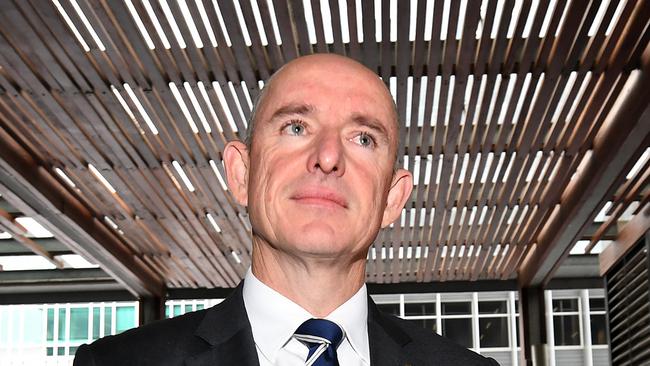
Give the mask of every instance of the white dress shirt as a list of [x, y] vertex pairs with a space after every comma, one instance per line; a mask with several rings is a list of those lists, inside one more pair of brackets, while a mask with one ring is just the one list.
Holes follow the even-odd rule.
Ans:
[[[308, 347], [293, 337], [295, 331], [304, 321], [315, 317], [300, 306], [258, 280], [249, 269], [245, 277], [243, 289], [243, 300], [252, 329], [253, 336], [261, 366], [304, 366], [308, 355]], [[357, 293], [325, 318], [338, 324], [344, 331], [344, 339], [337, 350], [339, 364], [347, 366], [370, 366], [369, 345], [367, 327], [367, 291], [365, 283]]]

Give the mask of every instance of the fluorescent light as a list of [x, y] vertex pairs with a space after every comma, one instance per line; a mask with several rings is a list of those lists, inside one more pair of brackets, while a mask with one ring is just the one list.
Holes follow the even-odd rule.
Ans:
[[71, 3], [81, 20], [100, 50], [105, 51], [106, 49], [103, 43], [97, 34], [87, 18], [85, 14], [79, 6], [76, 0], [70, 0]]
[[522, 35], [523, 38], [527, 38], [530, 36], [530, 32], [539, 6], [539, 0], [532, 0], [532, 3], [529, 11], [527, 20], [523, 30]]
[[30, 217], [19, 217], [15, 218], [16, 223], [17, 222], [27, 230], [27, 236], [37, 238], [49, 238], [53, 237], [53, 234], [34, 219]]
[[195, 189], [191, 182], [179, 163], [176, 160], [172, 161], [172, 164], [175, 169], [180, 176], [185, 185], [190, 192], [194, 192], [196, 190]]
[[211, 133], [211, 128], [194, 93], [189, 83], [184, 81], [184, 87], [189, 97], [193, 107], [199, 118], [207, 134]]
[[76, 254], [66, 254], [64, 255], [60, 255], [55, 257], [55, 259], [60, 259], [64, 263], [64, 267], [69, 268], [79, 269], [94, 268], [99, 268], [99, 265], [91, 263], [81, 256]]
[[231, 255], [235, 260], [238, 264], [241, 264], [242, 263], [241, 259], [237, 253], [236, 251], [231, 251]]
[[130, 12], [132, 17], [135, 21], [138, 28], [146, 43], [148, 48], [151, 50], [155, 49], [155, 46], [146, 28], [132, 2], [132, 0], [125, 0], [126, 5]]
[[320, 0], [320, 7], [323, 26], [325, 41], [328, 44], [333, 44], [333, 34], [331, 14], [331, 10], [329, 6], [329, 0]]
[[443, 6], [443, 10], [441, 27], [440, 40], [446, 40], [448, 32], [448, 28], [450, 12], [450, 8], [451, 4], [450, 1], [444, 1]]
[[114, 188], [108, 181], [92, 164], [88, 164], [88, 167], [92, 174], [112, 193], [116, 193], [116, 191]]
[[[272, 0], [266, 0], [270, 15], [272, 26], [276, 40], [276, 41], [278, 45], [282, 45], [282, 41], [281, 36], [278, 25], [277, 19], [274, 8]], [[215, 0], [213, 0], [214, 4]]]
[[117, 89], [112, 85], [111, 84], [111, 89], [118, 100], [118, 101], [127, 114], [134, 124], [138, 130], [139, 133], [143, 135], [145, 133], [140, 124], [135, 117], [134, 113], [132, 111]]
[[389, 76], [389, 89], [395, 103], [397, 103], [397, 79], [395, 76], [391, 76], [390, 78]]
[[568, 114], [567, 113], [566, 121], [571, 121], [579, 103], [591, 79], [592, 75], [591, 71], [588, 71], [585, 76], [578, 92], [573, 100], [571, 108]]
[[442, 82], [442, 77], [439, 75], [435, 77], [434, 84], [433, 102], [431, 115], [430, 126], [433, 127], [437, 124], [437, 119], [440, 101], [441, 86]]
[[246, 82], [242, 80], [240, 84], [241, 87], [247, 103], [248, 109], [252, 111], [253, 107], [253, 103], [247, 86]]
[[406, 105], [406, 112], [405, 125], [407, 128], [410, 127], [412, 115], [411, 116], [412, 109], [413, 83], [413, 77], [408, 75], [407, 80], [407, 84]]
[[309, 40], [310, 44], [316, 44], [317, 42], [314, 23], [314, 17], [312, 12], [311, 1], [309, 0], [302, 0], [304, 17], [306, 22]]
[[419, 227], [424, 227], [426, 222], [425, 220], [426, 218], [426, 210], [425, 208], [421, 208], [420, 212], [420, 216]]
[[17, 256], [0, 256], [0, 268], [4, 271], [36, 270], [51, 270], [56, 268], [56, 266], [45, 258], [41, 256], [35, 255], [19, 255]]
[[513, 223], [517, 213], [519, 209], [519, 205], [514, 205], [514, 207], [512, 207], [509, 218], [508, 217], [507, 224], [509, 225]]
[[473, 206], [471, 210], [470, 215], [468, 219], [467, 225], [471, 225], [473, 224], [476, 217], [476, 214], [478, 210], [478, 208], [477, 206]]
[[258, 3], [257, 1], [251, 1], [251, 5], [255, 21], [260, 39], [263, 46], [267, 46], [268, 44], [268, 40], [265, 32], [261, 15]]
[[198, 85], [201, 94], [205, 102], [208, 107], [210, 114], [216, 124], [219, 131], [221, 133], [223, 132], [223, 128], [218, 118], [211, 102], [207, 93], [205, 86], [202, 81], [198, 81], [200, 82], [197, 82], [197, 87]]
[[209, 163], [212, 168], [215, 175], [216, 175], [219, 182], [221, 186], [224, 191], [227, 191], [228, 189], [227, 185], [218, 168], [214, 160], [209, 160]]
[[191, 129], [195, 134], [199, 132], [198, 128], [193, 120], [185, 103], [180, 92], [174, 82], [171, 82], [168, 84], [172, 92], [172, 93], [176, 100]]
[[235, 104], [240, 115], [240, 117], [243, 122], [245, 127], [247, 127], [247, 121], [241, 105], [237, 96], [236, 89], [235, 91], [234, 84], [230, 81], [229, 80], [228, 85], [228, 86], [233, 97]]
[[417, 156], [414, 156], [413, 178], [413, 182], [414, 186], [419, 184], [420, 172], [421, 161], [422, 159], [420, 155], [415, 155]]
[[155, 125], [150, 117], [137, 97], [128, 83], [124, 83], [123, 86], [127, 92], [127, 93], [132, 100], [139, 112], [141, 114], [149, 128], [154, 135], [158, 135], [158, 131]]
[[544, 17], [543, 23], [540, 30], [539, 36], [540, 38], [544, 38], [546, 36], [555, 8], [557, 4], [557, 0], [550, 0], [549, 6], [546, 10], [545, 19]]
[[74, 183], [60, 168], [56, 167], [55, 166], [54, 170], [64, 181], [67, 184], [71, 187], [76, 189], [76, 185]]
[[455, 36], [456, 40], [460, 40], [462, 37], [463, 30], [466, 16], [467, 4], [467, 0], [461, 0], [461, 2], [459, 12], [458, 21]]
[[636, 176], [639, 171], [644, 164], [645, 166], [645, 164], [650, 156], [650, 148], [649, 146], [639, 158], [636, 162], [635, 164], [630, 170], [626, 176], [627, 180], [631, 179]]
[[[215, 34], [204, 6], [202, 1], [194, 1], [197, 7], [202, 21], [205, 29], [208, 35], [210, 41], [213, 47], [217, 47], [218, 45]], [[257, 3], [253, 1], [255, 7], [257, 7]], [[259, 8], [258, 11], [259, 13]]]
[[[214, 0], [212, 0], [213, 5], [217, 14], [218, 20], [228, 47], [231, 47], [232, 45], [223, 17], [218, 4], [218, 1]], [[271, 2], [271, 0], [266, 1]]]
[[164, 32], [160, 23], [149, 1], [150, 0], [142, 0], [146, 11], [150, 18], [159, 37], [165, 49], [170, 49], [171, 47], [170, 43]]
[[453, 97], [454, 90], [455, 86], [455, 75], [451, 75], [450, 77], [449, 84], [449, 91], [447, 95], [447, 99], [445, 112], [444, 125], [447, 126], [449, 125], [450, 114]]
[[453, 225], [456, 216], [457, 208], [455, 206], [451, 208], [450, 212], [449, 221], [449, 225]]
[[424, 127], [424, 121], [426, 94], [428, 83], [428, 77], [423, 75], [420, 79], [420, 94], [418, 106], [417, 125], [419, 127]]
[[466, 173], [468, 166], [470, 158], [470, 154], [469, 153], [465, 153], [463, 157], [463, 159], [460, 172], [459, 174], [458, 183], [461, 184], [464, 182]]
[[[415, 41], [416, 35], [417, 13], [417, 6], [418, 0], [410, 0], [410, 4], [409, 25], [409, 41]], [[422, 1], [427, 1], [425, 0], [419, 0]]]
[[161, 6], [164, 14], [168, 22], [172, 29], [172, 31], [181, 49], [186, 49], [186, 44], [183, 38], [177, 23], [169, 6], [166, 0], [158, 0]]
[[596, 33], [602, 21], [607, 8], [608, 8], [610, 1], [611, 0], [603, 0], [600, 4], [598, 11], [596, 15], [588, 32], [588, 37], [593, 37]]
[[358, 42], [361, 43], [364, 41], [363, 21], [362, 6], [362, 0], [356, 0], [355, 3], [356, 16], [357, 38]]
[[483, 206], [479, 219], [478, 224], [481, 225], [482, 225], [486, 216], [488, 209], [488, 207], [487, 206]]
[[475, 160], [471, 175], [470, 176], [469, 183], [474, 184], [475, 182], [478, 171], [479, 166], [481, 161], [482, 155], [480, 152], [478, 152]]
[[560, 32], [563, 27], [566, 16], [571, 5], [571, 1], [573, 0], [567, 0], [567, 4], [565, 6], [563, 11], [562, 16], [559, 23], [558, 22], [558, 26], [555, 31], [555, 37], [558, 37]]
[[416, 210], [415, 208], [411, 208], [409, 211], [409, 227], [413, 227], [415, 226], [415, 222]]
[[104, 216], [104, 221], [115, 230], [118, 230], [119, 228], [119, 227], [110, 217], [106, 216]]
[[[197, 48], [203, 48], [203, 43], [200, 36], [186, 2], [185, 0], [177, 0], [177, 4], [178, 4], [184, 19], [187, 25], [194, 42]], [[201, 2], [200, 0], [195, 3]]]
[[507, 38], [510, 39], [514, 37], [514, 33], [520, 16], [523, 3], [523, 0], [515, 0], [515, 2], [511, 16], [509, 26], [507, 32]]
[[495, 16], [491, 31], [490, 36], [491, 39], [495, 39], [497, 35], [499, 26], [500, 26], [501, 18], [503, 14], [504, 2], [506, 1], [502, 0], [498, 0]]
[[221, 105], [227, 120], [232, 130], [236, 132], [239, 131], [234, 121], [234, 119], [227, 102], [224, 94], [220, 85], [217, 81], [213, 81], [213, 87], [217, 95], [219, 101]]
[[398, 23], [397, 14], [397, 1], [399, 0], [390, 0], [389, 6], [390, 26], [390, 42], [396, 42], [397, 40], [397, 21]]
[[426, 158], [426, 163], [424, 179], [424, 183], [425, 185], [429, 185], [430, 183], [432, 171], [433, 161], [433, 156], [432, 154], [428, 154]]
[[626, 0], [621, 0], [618, 5], [612, 18], [606, 30], [605, 35], [605, 36], [609, 36], [613, 30], [619, 19], [620, 15], [623, 10], [624, 7], [627, 2]]
[[350, 43], [349, 26], [348, 20], [347, 5], [346, 0], [338, 0], [339, 12], [341, 26], [342, 38], [342, 43]]
[[489, 152], [487, 156], [487, 158], [485, 166], [480, 179], [480, 183], [486, 183], [489, 173], [490, 168], [494, 157], [494, 153], [493, 152]]
[[73, 33], [81, 45], [85, 52], [89, 52], [90, 48], [83, 38], [73, 22], [67, 13], [58, 0], [52, 0], [60, 14], [62, 15], [66, 23]]
[[221, 233], [222, 231], [220, 227], [215, 220], [211, 213], [207, 213], [206, 216], [208, 220], [215, 230], [216, 232]]
[[514, 163], [516, 156], [517, 152], [513, 152], [511, 156], [511, 158], [504, 174], [502, 181], [504, 183], [506, 182], [510, 173], [510, 171]]
[[502, 104], [501, 109], [497, 122], [498, 125], [502, 125], [505, 119], [507, 112], [508, 107], [513, 93], [515, 84], [517, 79], [517, 74], [513, 73], [509, 76], [505, 97]]
[[405, 227], [406, 223], [406, 209], [402, 209], [401, 215], [400, 218], [400, 227]]
[[[374, 0], [374, 7], [375, 15], [374, 13], [375, 23], [375, 38], [376, 42], [381, 42], [382, 40], [382, 10], [381, 8], [382, 4], [382, 0]], [[326, 0], [321, 0], [321, 3], [326, 2], [328, 1]]]
[[464, 223], [467, 212], [467, 207], [465, 206], [464, 205], [461, 211], [461, 214], [457, 224], [460, 225], [462, 225]]
[[567, 102], [568, 97], [574, 85], [578, 73], [574, 71], [570, 73], [570, 74], [564, 89], [561, 95], [554, 112], [551, 119], [551, 122], [554, 123], [558, 122], [559, 117], [564, 107]]
[[529, 207], [528, 203], [527, 205], [525, 205], [519, 218], [517, 224], [520, 225], [522, 224], [525, 217], [528, 211]]
[[525, 180], [526, 182], [530, 182], [533, 178], [535, 174], [537, 168], [540, 162], [543, 155], [542, 151], [538, 151], [536, 154], [532, 164], [529, 170]]
[[442, 166], [444, 161], [444, 157], [443, 154], [440, 154], [438, 158], [439, 162], [438, 163], [438, 167], [436, 177], [436, 184], [440, 184], [442, 170]]
[[239, 21], [240, 26], [246, 46], [251, 46], [252, 44], [248, 29], [247, 28], [246, 20], [244, 19], [241, 7], [239, 0], [234, 0], [233, 2], [238, 21]]

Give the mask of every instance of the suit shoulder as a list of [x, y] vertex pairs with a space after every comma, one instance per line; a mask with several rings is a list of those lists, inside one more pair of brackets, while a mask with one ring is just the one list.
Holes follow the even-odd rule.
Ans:
[[83, 346], [78, 350], [76, 358], [80, 360], [93, 360], [77, 363], [75, 360], [75, 365], [144, 365], [165, 364], [171, 360], [182, 360], [190, 353], [204, 347], [204, 342], [193, 335], [208, 310], [202, 310], [185, 314], [181, 316], [158, 321], [126, 331], [120, 334], [106, 337], [97, 340], [91, 344]]
[[394, 327], [399, 328], [411, 338], [411, 342], [405, 346], [411, 348], [412, 352], [422, 355], [423, 363], [427, 365], [434, 359], [436, 365], [453, 365], [482, 366], [498, 366], [498, 363], [493, 359], [484, 357], [458, 344], [447, 338], [441, 336], [434, 332], [423, 328], [416, 323], [405, 320], [389, 314], [383, 314], [385, 321], [392, 323]]

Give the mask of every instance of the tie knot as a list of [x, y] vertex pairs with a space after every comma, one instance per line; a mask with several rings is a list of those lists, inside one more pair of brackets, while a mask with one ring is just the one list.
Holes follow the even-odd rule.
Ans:
[[294, 335], [299, 340], [308, 343], [318, 343], [322, 344], [333, 345], [335, 350], [339, 346], [343, 339], [344, 334], [343, 331], [339, 325], [331, 321], [324, 319], [317, 319], [313, 318], [306, 321], [299, 326]]

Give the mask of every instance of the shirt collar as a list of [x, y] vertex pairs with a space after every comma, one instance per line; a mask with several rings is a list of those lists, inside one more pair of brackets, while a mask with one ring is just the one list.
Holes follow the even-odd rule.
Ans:
[[[250, 268], [246, 274], [243, 289], [243, 296], [244, 304], [251, 326], [255, 342], [264, 356], [274, 362], [278, 352], [292, 337], [296, 329], [305, 321], [314, 316], [300, 306], [268, 286], [255, 277]], [[367, 299], [367, 290], [365, 284], [350, 299], [324, 318], [335, 322], [343, 327], [347, 339], [356, 353], [367, 362], [369, 362], [369, 349], [367, 327], [367, 316], [368, 312]]]

